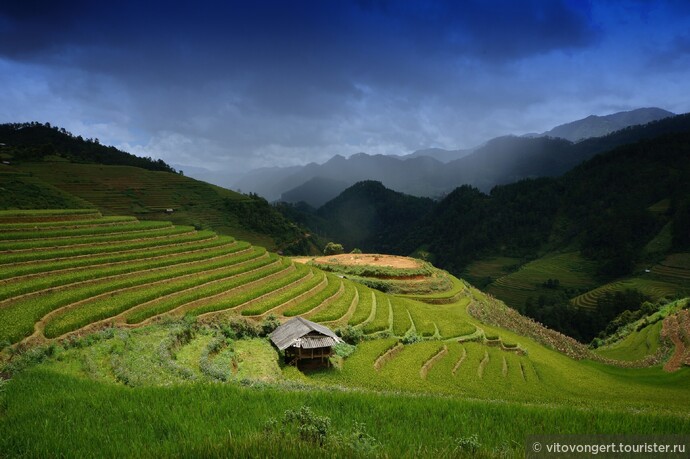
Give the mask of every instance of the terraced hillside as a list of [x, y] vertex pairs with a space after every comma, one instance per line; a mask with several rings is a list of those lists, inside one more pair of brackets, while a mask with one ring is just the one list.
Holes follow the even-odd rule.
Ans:
[[0, 200], [0, 208], [56, 208], [75, 207], [96, 208], [106, 216], [128, 215], [149, 220], [171, 221], [175, 224], [213, 230], [221, 234], [230, 235], [275, 250], [302, 243], [307, 251], [309, 243], [299, 229], [289, 222], [264, 201], [174, 173], [148, 170], [135, 167], [71, 163], [63, 160], [16, 164], [0, 169], [0, 185], [7, 191]]
[[[131, 412], [137, 412], [158, 430], [151, 435], [173, 436], [176, 440], [157, 450], [162, 457], [184, 449], [191, 455], [255, 455], [271, 419], [299, 402], [322, 407], [325, 399], [338, 406], [336, 430], [357, 427], [355, 443], [375, 437], [367, 447], [382, 456], [399, 457], [411, 452], [456, 458], [459, 446], [476, 437], [486, 457], [521, 455], [523, 438], [534, 431], [585, 433], [628, 432], [683, 433], [686, 429], [690, 399], [688, 313], [681, 303], [647, 337], [665, 345], [641, 352], [630, 343], [619, 344], [611, 355], [595, 354], [582, 344], [541, 326], [456, 278], [425, 264], [408, 268], [376, 268], [383, 277], [367, 277], [397, 284], [407, 280], [417, 286], [408, 293], [389, 294], [350, 279], [351, 275], [296, 262], [234, 238], [161, 221], [141, 221], [131, 217], [105, 216], [93, 209], [0, 212], [0, 378], [12, 377], [9, 383], [0, 380], [1, 447], [16, 454], [45, 451], [94, 455], [92, 437], [105, 429], [89, 429], [107, 419], [109, 434], [116, 430], [144, 449], [150, 440], [148, 426], [132, 427]], [[335, 368], [306, 373], [282, 364], [279, 354], [265, 337], [275, 315], [280, 321], [298, 314], [338, 329], [357, 346], [342, 346], [332, 361]], [[403, 413], [413, 413], [414, 434], [397, 435]], [[200, 445], [198, 436], [222, 445], [223, 452]], [[225, 423], [221, 434], [208, 427], [209, 419]], [[508, 418], [532, 419], [529, 423], [505, 423]], [[368, 438], [363, 432], [362, 419], [371, 421]], [[204, 413], [193, 429], [186, 420], [198, 418], [199, 409]], [[360, 282], [371, 267], [357, 267]], [[276, 437], [275, 445], [285, 448], [289, 440]], [[128, 427], [117, 427], [121, 409]], [[122, 455], [137, 454], [131, 449], [116, 447]], [[362, 407], [350, 412], [342, 410], [353, 403]], [[170, 396], [175, 398], [175, 414], [170, 413]], [[126, 387], [146, 387], [145, 391], [128, 391]], [[258, 383], [262, 390], [241, 387]], [[148, 394], [132, 404], [124, 401]], [[33, 419], [51, 419], [33, 426]], [[332, 387], [362, 389], [333, 391]], [[229, 420], [217, 409], [233, 414]], [[252, 426], [239, 432], [235, 426]]]
[[690, 291], [690, 254], [686, 253], [669, 254], [665, 259], [651, 268], [648, 272], [642, 273], [635, 277], [610, 283], [586, 293], [573, 299], [573, 304], [585, 308], [595, 308], [597, 298], [604, 293], [629, 289], [637, 289], [654, 300], [681, 295], [687, 295]]
[[509, 258], [492, 258], [472, 263], [466, 271], [469, 280], [487, 286], [485, 290], [512, 307], [522, 310], [528, 300], [535, 302], [540, 295], [550, 296], [557, 291], [562, 292], [570, 298], [572, 305], [592, 311], [596, 310], [598, 298], [608, 292], [624, 291], [628, 289], [636, 289], [656, 301], [690, 293], [690, 255], [683, 253], [669, 255], [665, 260], [655, 265], [646, 273], [641, 273], [634, 277], [621, 279], [599, 286], [595, 276], [595, 263], [584, 259], [577, 251], [560, 254], [551, 254], [525, 264], [515, 269], [516, 264], [520, 260]]
[[488, 287], [487, 291], [502, 299], [511, 305], [524, 305], [528, 298], [536, 298], [547, 287], [549, 280], [553, 282], [558, 281], [559, 288], [574, 290], [593, 288], [596, 284], [593, 278], [594, 263], [583, 259], [577, 252], [555, 254], [547, 256], [523, 265], [516, 271], [498, 278]]
[[[484, 296], [461, 281], [418, 260], [380, 255], [350, 255], [312, 260], [309, 264], [296, 263], [234, 238], [162, 221], [140, 221], [132, 217], [104, 216], [94, 208], [68, 210], [0, 211], [0, 342], [38, 343], [113, 326], [129, 328], [143, 326], [167, 317], [193, 316], [206, 321], [221, 318], [244, 317], [261, 320], [271, 315], [286, 318], [301, 315], [336, 328], [352, 327], [370, 338], [395, 338], [414, 343], [420, 339], [465, 341], [478, 340], [520, 353], [519, 339], [502, 339], [504, 331], [484, 331], [487, 323], [520, 333], [574, 358], [598, 358], [579, 343], [537, 325], [525, 327], [523, 317], [507, 309], [486, 308], [496, 301]], [[364, 284], [372, 282], [398, 293], [391, 296]], [[678, 254], [667, 262], [679, 265], [686, 259]], [[398, 286], [405, 281], [412, 286], [404, 290]], [[587, 277], [572, 275], [573, 283]], [[467, 315], [470, 310], [484, 325]], [[518, 272], [537, 271], [533, 266]]]
[[[162, 221], [140, 221], [132, 217], [105, 217], [93, 209], [0, 212], [0, 341], [34, 343], [111, 326], [135, 327], [150, 323], [164, 316], [193, 316], [208, 318], [219, 315], [238, 315], [260, 319], [272, 314], [282, 317], [301, 315], [335, 326], [353, 325], [367, 334], [402, 336], [409, 332], [431, 337], [448, 338], [472, 334], [476, 329], [460, 317], [458, 307], [440, 306], [430, 315], [430, 306], [412, 299], [395, 298], [308, 265], [298, 264], [234, 238]], [[459, 283], [452, 295], [458, 296], [464, 287]]]

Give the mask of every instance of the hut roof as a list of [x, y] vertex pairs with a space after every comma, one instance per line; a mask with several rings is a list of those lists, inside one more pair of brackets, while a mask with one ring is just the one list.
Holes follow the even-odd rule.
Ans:
[[285, 349], [292, 346], [308, 349], [314, 348], [329, 347], [342, 342], [342, 341], [335, 333], [325, 326], [312, 322], [301, 317], [296, 317], [278, 327], [270, 336], [272, 342], [281, 350]]

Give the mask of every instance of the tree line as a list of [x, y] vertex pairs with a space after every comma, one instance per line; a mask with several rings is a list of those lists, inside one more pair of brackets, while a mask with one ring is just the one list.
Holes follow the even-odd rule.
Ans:
[[120, 150], [112, 146], [101, 145], [99, 138], [83, 138], [80, 134], [76, 136], [65, 129], [50, 124], [33, 121], [25, 123], [12, 123], [0, 124], [0, 143], [5, 144], [0, 146], [1, 152], [12, 157], [16, 161], [41, 161], [47, 156], [59, 156], [74, 162], [83, 162], [110, 165], [122, 165], [138, 167], [150, 170], [177, 173], [175, 169], [160, 159], [154, 159], [150, 157], [140, 157]]

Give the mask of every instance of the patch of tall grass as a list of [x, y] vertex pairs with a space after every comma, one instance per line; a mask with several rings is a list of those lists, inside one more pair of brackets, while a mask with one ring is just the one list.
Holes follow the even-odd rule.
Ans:
[[281, 418], [287, 410], [297, 410], [306, 405], [317, 415], [330, 418], [331, 427], [338, 432], [348, 432], [363, 424], [367, 433], [379, 444], [376, 455], [391, 457], [457, 457], [463, 439], [474, 438], [474, 457], [517, 456], [523, 454], [526, 437], [533, 434], [686, 434], [690, 429], [690, 420], [685, 416], [608, 410], [604, 408], [584, 410], [566, 406], [542, 406], [365, 392], [311, 391], [291, 391], [269, 386], [243, 387], [235, 385], [201, 384], [133, 389], [75, 378], [37, 369], [18, 376], [5, 388], [0, 404], [0, 450], [9, 457], [29, 456], [128, 457], [138, 456], [144, 452], [147, 456], [262, 457], [312, 457], [360, 455], [348, 448], [330, 449], [289, 436], [266, 436], [264, 429], [272, 418]]

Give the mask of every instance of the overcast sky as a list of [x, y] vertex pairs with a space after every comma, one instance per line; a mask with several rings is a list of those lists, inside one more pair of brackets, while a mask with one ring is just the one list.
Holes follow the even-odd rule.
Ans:
[[689, 1], [479, 0], [472, 1], [336, 0], [147, 2], [66, 0], [8, 0], [0, 2], [0, 122], [44, 121], [136, 154], [155, 157], [193, 173], [193, 166], [226, 171], [230, 175], [258, 166], [301, 164], [359, 152], [401, 154], [428, 147], [454, 148], [472, 147], [498, 135], [545, 131], [557, 125], [593, 114], [601, 115], [652, 105], [678, 113], [690, 111], [690, 5]]

